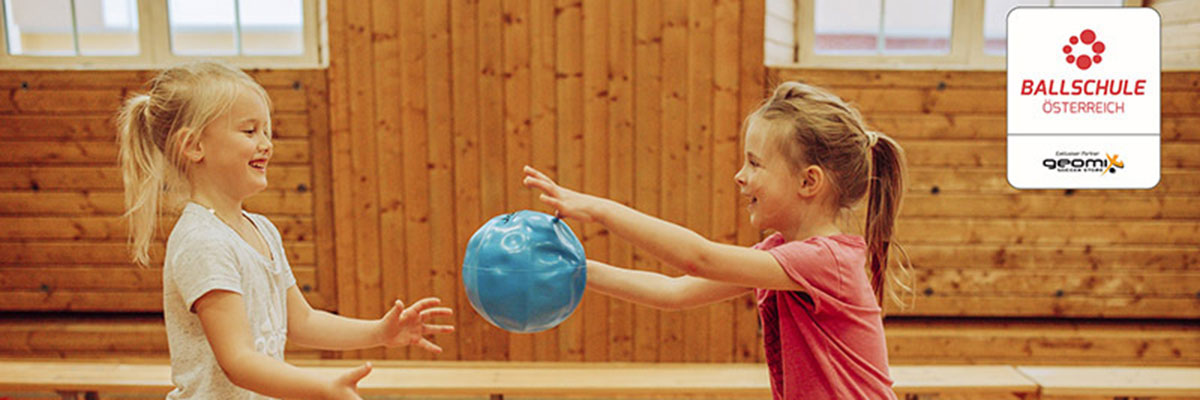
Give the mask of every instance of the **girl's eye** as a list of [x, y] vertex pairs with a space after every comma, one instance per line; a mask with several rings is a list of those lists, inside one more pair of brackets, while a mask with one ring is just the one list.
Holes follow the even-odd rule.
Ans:
[[749, 161], [749, 164], [754, 167], [756, 167], [756, 168], [760, 166], [758, 162], [754, 161]]
[[256, 132], [256, 130], [243, 130], [242, 132], [247, 134], [250, 135], [254, 135]]

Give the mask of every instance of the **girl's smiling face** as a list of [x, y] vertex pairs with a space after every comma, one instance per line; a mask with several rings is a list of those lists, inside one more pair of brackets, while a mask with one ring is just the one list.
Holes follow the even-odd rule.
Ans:
[[264, 190], [267, 185], [266, 168], [273, 151], [269, 128], [269, 111], [265, 100], [251, 90], [242, 87], [229, 110], [212, 121], [205, 129], [200, 139], [200, 144], [203, 149], [203, 159], [196, 167], [196, 172], [207, 175], [205, 181], [215, 183], [223, 194], [232, 198], [244, 198]]
[[745, 161], [735, 178], [742, 195], [747, 197], [750, 203], [748, 207], [751, 225], [761, 230], [788, 231], [798, 216], [801, 204], [799, 196], [799, 185], [780, 149], [777, 140], [772, 137], [771, 124], [758, 117], [751, 117], [747, 127], [745, 137]]

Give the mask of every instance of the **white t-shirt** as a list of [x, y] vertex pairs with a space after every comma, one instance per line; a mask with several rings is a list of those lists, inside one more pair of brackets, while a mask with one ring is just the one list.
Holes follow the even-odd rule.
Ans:
[[188, 202], [168, 238], [163, 274], [164, 316], [169, 345], [172, 376], [176, 388], [167, 395], [167, 399], [262, 399], [266, 397], [233, 385], [221, 369], [207, 340], [198, 316], [191, 308], [196, 300], [212, 290], [225, 290], [242, 295], [256, 351], [283, 361], [287, 332], [287, 291], [296, 282], [286, 258], [279, 232], [265, 216], [244, 212], [267, 241], [273, 260], [264, 257], [227, 225], [203, 206]]

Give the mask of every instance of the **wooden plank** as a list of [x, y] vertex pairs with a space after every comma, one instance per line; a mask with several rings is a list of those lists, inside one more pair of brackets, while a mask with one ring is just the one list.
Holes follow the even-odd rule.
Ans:
[[1120, 197], [1139, 198], [1149, 197], [1156, 198], [1200, 193], [1200, 170], [1192, 169], [1163, 169], [1159, 184], [1150, 190], [1123, 191], [1099, 190], [1016, 190], [1009, 185], [1005, 168], [992, 167], [968, 168], [951, 168], [932, 166], [916, 166], [909, 169], [908, 182], [908, 194], [971, 194], [1004, 195], [1029, 194], [1049, 195], [1054, 193], [1079, 197], [1122, 198]]
[[[161, 295], [163, 274], [161, 269], [142, 268], [131, 266], [121, 267], [74, 265], [76, 266], [39, 266], [27, 268], [0, 267], [0, 289], [11, 291], [30, 291], [85, 290], [108, 291], [116, 290], [134, 292], [157, 292]], [[298, 287], [316, 287], [315, 268], [311, 265], [293, 265], [292, 269]]]
[[[532, 165], [541, 171], [558, 171], [556, 119], [557, 107], [556, 90], [549, 90], [555, 87], [556, 50], [555, 45], [555, 20], [556, 8], [553, 0], [531, 0], [530, 5], [529, 33], [531, 38], [530, 51], [530, 75], [531, 87], [540, 89], [531, 91], [531, 135]], [[556, 329], [533, 334], [533, 341], [538, 344], [533, 348], [534, 361], [557, 361], [559, 357], [559, 333]], [[532, 201], [532, 209], [553, 214], [552, 208], [539, 201]], [[536, 191], [528, 190], [531, 196], [536, 195]], [[515, 170], [509, 174], [520, 175]]]
[[[0, 168], [0, 190], [63, 191], [80, 191], [89, 192], [99, 190], [123, 190], [122, 176], [119, 167], [114, 166], [12, 166]], [[302, 192], [310, 190], [319, 191], [312, 182], [311, 175], [315, 172], [313, 168], [306, 166], [277, 165], [267, 169], [267, 178], [270, 190], [293, 190]]]
[[[685, 142], [686, 188], [686, 216], [684, 226], [705, 237], [711, 237], [712, 229], [713, 105], [713, 42], [714, 6], [711, 0], [687, 2], [687, 41], [686, 138]], [[684, 326], [700, 328], [690, 329], [684, 340], [686, 353], [683, 360], [690, 362], [709, 361], [712, 346], [711, 339], [715, 328], [712, 319], [713, 309], [720, 305], [714, 305], [684, 312]]]
[[[501, 166], [505, 166], [505, 136], [495, 133], [504, 127], [504, 109], [505, 89], [502, 74], [504, 52], [503, 45], [502, 7], [501, 0], [481, 0], [478, 4], [478, 71], [477, 75], [480, 104], [479, 114], [480, 174], [480, 202], [482, 209], [481, 222], [496, 216], [511, 211], [506, 208], [508, 173]], [[483, 336], [482, 360], [508, 360], [510, 334], [493, 331]]]
[[[439, 297], [444, 305], [461, 314], [467, 312], [465, 303], [459, 303], [457, 293], [461, 286], [459, 275], [461, 260], [457, 255], [459, 247], [455, 246], [455, 228], [454, 221], [455, 201], [453, 181], [454, 142], [450, 134], [452, 121], [451, 98], [455, 95], [451, 90], [450, 55], [450, 7], [444, 0], [425, 0], [425, 15], [426, 67], [428, 75], [428, 123], [430, 206], [430, 237], [432, 295]], [[452, 360], [460, 358], [458, 335], [442, 335], [436, 341], [444, 350], [437, 358]], [[442, 321], [457, 325], [456, 321], [462, 317], [455, 316]]]
[[104, 113], [109, 114], [113, 113], [121, 107], [124, 96], [123, 90], [117, 89], [74, 89], [60, 88], [56, 89], [34, 90], [13, 90], [11, 96], [13, 111], [20, 113]]
[[[0, 164], [20, 164], [24, 166], [32, 165], [99, 164], [106, 166], [114, 165], [117, 161], [118, 148], [115, 142], [74, 141], [70, 142], [19, 141], [21, 142], [2, 142], [7, 151], [0, 153]], [[271, 162], [272, 166], [310, 164], [309, 144], [307, 140], [282, 139], [274, 141], [274, 150]]]
[[[501, 5], [503, 16], [503, 73], [504, 105], [503, 142], [504, 162], [494, 166], [503, 172], [501, 182], [506, 188], [505, 208], [512, 211], [530, 209], [535, 200], [537, 190], [523, 190], [521, 182], [523, 178], [522, 168], [531, 163], [533, 150], [531, 146], [531, 98], [533, 90], [531, 78], [531, 64], [530, 5], [528, 0], [503, 0]], [[510, 335], [508, 347], [508, 361], [532, 361], [534, 357], [534, 343], [532, 335]]]
[[[47, 240], [94, 240], [125, 241], [127, 233], [127, 223], [122, 217], [116, 216], [94, 217], [0, 217], [0, 236], [10, 241]], [[312, 235], [312, 219], [308, 217], [280, 217], [271, 218], [284, 240], [304, 240]], [[159, 221], [161, 227], [173, 226], [175, 220], [164, 218]], [[165, 240], [168, 234], [165, 230], [156, 234], [155, 239]]]
[[[114, 116], [110, 115], [0, 115], [0, 140], [116, 140], [118, 130]], [[309, 126], [309, 113], [278, 113], [272, 115], [272, 132], [275, 139], [298, 138], [309, 137], [313, 128]]]
[[[0, 88], [11, 89], [26, 87], [33, 90], [68, 88], [141, 88], [157, 74], [159, 70], [124, 70], [66, 71], [44, 70], [11, 70], [0, 76]], [[264, 70], [244, 69], [245, 72], [261, 85], [267, 88], [290, 88], [310, 74], [321, 74], [320, 70], [288, 69], [278, 69]]]
[[890, 318], [884, 321], [890, 364], [981, 364], [1100, 365], [1193, 365], [1200, 360], [1200, 332], [1188, 321], [1098, 321], [1090, 320], [950, 319]]
[[[357, 284], [358, 249], [356, 243], [358, 237], [355, 216], [358, 211], [358, 204], [354, 196], [358, 181], [354, 168], [354, 141], [350, 124], [350, 90], [351, 84], [349, 67], [351, 50], [350, 37], [351, 26], [347, 22], [347, 3], [336, 2], [327, 5], [330, 48], [330, 67], [327, 72], [329, 99], [330, 153], [332, 196], [335, 234], [333, 238], [335, 245], [337, 293], [337, 307], [340, 315], [359, 316]], [[342, 352], [341, 356], [356, 357], [358, 352]], [[354, 52], [357, 56], [364, 50], [356, 44]]]
[[[476, 78], [479, 72], [476, 54], [478, 50], [477, 29], [477, 3], [471, 0], [454, 0], [450, 2], [452, 91], [453, 110], [452, 133], [454, 141], [455, 244], [457, 249], [465, 249], [470, 238], [484, 220], [481, 214], [480, 174], [481, 170], [479, 142], [480, 129], [479, 112], [481, 106]], [[483, 342], [487, 325], [478, 314], [468, 307], [469, 301], [465, 292], [460, 290], [457, 297], [460, 308], [456, 310], [456, 333], [461, 359], [483, 359]]]
[[[557, 0], [555, 22], [557, 121], [557, 146], [558, 170], [547, 175], [566, 187], [581, 188], [583, 183], [583, 92], [583, 38], [582, 5], [580, 0]], [[559, 332], [559, 361], [582, 361], [584, 356], [584, 344], [585, 312], [567, 320], [557, 328]], [[579, 224], [568, 221], [577, 233], [583, 232]], [[585, 295], [584, 302], [596, 296]]]
[[[634, 151], [636, 155], [633, 160], [635, 173], [634, 208], [650, 215], [660, 215], [660, 190], [662, 186], [662, 143], [661, 139], [662, 115], [662, 20], [663, 5], [661, 0], [635, 2], [635, 53], [634, 82], [636, 89], [633, 94], [635, 118], [634, 132], [636, 145]], [[637, 306], [634, 310], [634, 362], [657, 362], [660, 342], [659, 321], [660, 312], [649, 307]], [[663, 267], [648, 253], [635, 247], [631, 263], [620, 267], [638, 268], [661, 272]]]
[[991, 270], [968, 266], [961, 269], [942, 268], [914, 270], [915, 290], [925, 295], [958, 296], [986, 295], [1020, 297], [1049, 296], [1111, 297], [1126, 296], [1149, 298], [1194, 298], [1200, 294], [1200, 273], [1170, 272], [1131, 274], [1127, 272], [1074, 270], [1055, 269], [1050, 271], [1036, 266], [1020, 270]]
[[899, 240], [904, 243], [941, 244], [1017, 244], [1044, 245], [1132, 245], [1136, 244], [1159, 245], [1194, 245], [1200, 242], [1200, 221], [1188, 220], [1111, 221], [1105, 220], [1059, 220], [1045, 219], [1023, 220], [982, 220], [962, 218], [915, 218], [899, 219], [898, 224]]
[[1060, 192], [1036, 193], [965, 195], [942, 193], [937, 194], [915, 193], [905, 196], [901, 217], [964, 217], [987, 218], [1044, 218], [1134, 220], [1200, 219], [1200, 198], [1185, 195], [1179, 196], [1160, 195], [1155, 197], [1143, 196], [1134, 197], [1065, 195]]
[[[403, 93], [399, 98], [400, 133], [403, 156], [395, 155], [381, 159], [381, 169], [402, 170], [405, 186], [395, 190], [403, 195], [403, 243], [403, 269], [383, 266], [382, 271], [385, 284], [384, 301], [389, 307], [394, 298], [401, 298], [410, 304], [420, 298], [436, 294], [428, 292], [431, 285], [430, 201], [428, 112], [425, 37], [425, 18], [424, 1], [404, 1], [399, 13], [387, 12], [387, 24], [399, 24], [400, 54], [397, 65], [399, 73], [386, 77], [381, 75], [377, 82], [398, 81], [394, 91], [387, 92], [390, 97]], [[430, 359], [432, 354], [416, 349], [408, 349], [408, 357], [414, 359]], [[402, 349], [389, 349], [389, 357], [395, 358]], [[381, 109], [380, 114], [396, 111]], [[384, 257], [389, 257], [390, 252], [384, 249]], [[394, 282], [402, 276], [405, 282]]]
[[[406, 92], [402, 84], [403, 65], [413, 60], [402, 59], [401, 35], [412, 35], [401, 31], [400, 15], [411, 13], [408, 9], [401, 10], [401, 1], [373, 2], [372, 19], [372, 55], [379, 60], [372, 71], [374, 75], [373, 97], [375, 102], [376, 140], [380, 147], [377, 152], [379, 184], [378, 188], [379, 204], [379, 259], [399, 261], [379, 266], [379, 291], [360, 299], [360, 310], [370, 304], [373, 309], [386, 313], [396, 299], [412, 302], [407, 295], [406, 225], [405, 210], [408, 205], [405, 199], [405, 190], [409, 187], [404, 164], [410, 156], [403, 140], [417, 133], [408, 131], [402, 120], [406, 97], [398, 94], [419, 94]], [[394, 348], [381, 351], [389, 358], [402, 358], [408, 356], [410, 349]], [[404, 6], [411, 6], [411, 2], [403, 2]]]
[[[125, 212], [124, 194], [120, 192], [105, 191], [87, 192], [66, 192], [22, 191], [20, 192], [0, 192], [0, 215], [25, 216], [42, 216], [46, 215], [69, 216], [90, 216], [121, 215]], [[298, 192], [287, 190], [267, 190], [246, 199], [243, 205], [250, 212], [261, 213], [271, 217], [283, 215], [292, 215], [296, 216], [312, 214], [312, 194], [308, 192]]]
[[[608, 54], [608, 65], [607, 100], [609, 105], [607, 126], [608, 144], [608, 197], [627, 206], [634, 206], [634, 180], [637, 173], [634, 157], [634, 89], [633, 82], [636, 65], [633, 49], [634, 41], [634, 0], [614, 0], [609, 2], [609, 27], [607, 40]], [[634, 312], [632, 303], [616, 299], [606, 299], [608, 303], [608, 315], [609, 327], [606, 341], [610, 344], [605, 361], [634, 361]], [[608, 261], [614, 265], [633, 266], [633, 246], [627, 241], [613, 238], [609, 242]]]
[[1200, 396], [1200, 368], [1164, 367], [1139, 367], [1135, 368], [1109, 367], [1042, 367], [1022, 366], [1017, 369], [1041, 386], [1040, 392], [1045, 396], [1102, 396], [1118, 398], [1125, 397], [1193, 397]]
[[1174, 245], [1148, 244], [1119, 244], [1099, 246], [1088, 244], [1065, 244], [1053, 243], [1044, 245], [971, 243], [967, 244], [923, 244], [902, 242], [909, 253], [916, 270], [951, 268], [970, 268], [1020, 270], [1040, 268], [1063, 270], [1108, 271], [1130, 273], [1200, 271], [1200, 256], [1192, 244]]
[[888, 369], [894, 382], [893, 389], [901, 398], [920, 398], [919, 396], [932, 394], [939, 398], [963, 394], [968, 397], [991, 398], [1002, 398], [1011, 396], [1015, 398], [1031, 398], [1037, 391], [1037, 385], [1010, 366], [893, 366]]
[[161, 312], [163, 299], [161, 291], [134, 292], [122, 291], [109, 291], [101, 292], [89, 290], [80, 291], [68, 290], [57, 290], [46, 292], [39, 290], [30, 291], [0, 291], [0, 311], [41, 312]]
[[[742, 18], [740, 31], [739, 100], [739, 116], [749, 116], [767, 95], [763, 50], [757, 44], [762, 43], [764, 35], [763, 20], [760, 16], [764, 14], [765, 2], [760, 0], [742, 2]], [[759, 327], [757, 303], [752, 295], [745, 295], [735, 300], [736, 310], [736, 337], [735, 360], [742, 362], [761, 362], [765, 359], [762, 354], [763, 348], [759, 333]], [[748, 202], [745, 197], [739, 196], [737, 207], [738, 234], [737, 243], [748, 246], [760, 240], [761, 233], [749, 223]], [[739, 129], [739, 160], [744, 147], [744, 138]]]
[[272, 179], [270, 169], [268, 171], [268, 180], [278, 187], [293, 188], [300, 190], [307, 188], [313, 192], [316, 252], [315, 264], [318, 272], [316, 292], [306, 293], [306, 297], [313, 307], [333, 312], [337, 311], [336, 248], [332, 176], [332, 156], [329, 120], [329, 96], [326, 79], [323, 74], [311, 73], [305, 75], [306, 79], [303, 84], [307, 87], [309, 124], [307, 124], [311, 132], [310, 147], [313, 165], [322, 166], [302, 175], [308, 182], [295, 182]]
[[[84, 264], [96, 267], [110, 266], [115, 267], [130, 267], [132, 259], [126, 241], [112, 242], [0, 242], [0, 264], [5, 267], [14, 266], [61, 265]], [[303, 265], [312, 265], [316, 264], [315, 245], [312, 241], [285, 241], [283, 245], [289, 263], [294, 266]], [[165, 243], [156, 242], [150, 247], [151, 265], [161, 265], [165, 251]]]
[[[717, 0], [714, 9], [713, 36], [713, 69], [712, 120], [713, 148], [711, 190], [711, 224], [710, 239], [724, 243], [736, 245], [737, 233], [737, 207], [739, 190], [733, 179], [740, 166], [741, 151], [738, 147], [740, 132], [740, 123], [738, 91], [739, 79], [739, 59], [728, 55], [739, 54], [739, 39], [741, 19], [741, 3], [729, 0]], [[710, 362], [733, 362], [736, 333], [735, 314], [737, 310], [737, 302], [723, 302], [710, 307], [711, 334], [708, 358]]]
[[[609, 99], [608, 76], [612, 73], [608, 70], [610, 57], [608, 50], [609, 11], [603, 2], [583, 2], [582, 14], [583, 34], [583, 150], [583, 180], [581, 188], [583, 192], [600, 197], [608, 197], [609, 175], [608, 167], [609, 157]], [[584, 318], [584, 361], [600, 361], [609, 358], [609, 299], [598, 296], [584, 299], [581, 305]], [[582, 241], [588, 257], [603, 261], [609, 261], [609, 233], [603, 225], [596, 223], [584, 223], [582, 227]]]
[[[1004, 142], [939, 140], [935, 141], [919, 141], [914, 140], [901, 143], [908, 156], [909, 164], [913, 166], [978, 167], [1004, 168], [1007, 161]], [[1162, 169], [1200, 168], [1200, 159], [1191, 156], [1200, 152], [1200, 143], [1182, 142], [1164, 143], [1162, 147], [1161, 164]]]
[[1190, 1], [1184, 0], [1158, 0], [1150, 2], [1150, 6], [1156, 9], [1162, 19], [1162, 25], [1174, 24], [1194, 20], [1200, 20], [1200, 10], [1197, 9], [1197, 5]]
[[1040, 297], [990, 296], [971, 295], [967, 296], [920, 296], [916, 298], [914, 308], [900, 310], [893, 304], [888, 304], [887, 315], [902, 316], [955, 317], [1042, 317], [1065, 318], [1104, 318], [1108, 319], [1129, 318], [1193, 319], [1200, 318], [1200, 298], [1148, 298], [1137, 296], [1104, 297], [1090, 296], [1044, 296]]
[[[680, 0], [665, 0], [662, 4], [662, 42], [661, 65], [664, 72], [662, 81], [661, 148], [660, 218], [678, 224], [686, 224], [688, 203], [687, 198], [687, 169], [679, 167], [687, 165], [685, 148], [688, 133], [686, 124], [681, 122], [687, 120], [687, 74], [680, 72], [688, 69], [687, 45], [688, 41], [688, 2]], [[685, 320], [682, 312], [660, 313], [658, 362], [677, 362], [686, 360], [685, 340], [691, 330], [685, 329]], [[668, 266], [666, 273], [677, 275], [678, 271]]]

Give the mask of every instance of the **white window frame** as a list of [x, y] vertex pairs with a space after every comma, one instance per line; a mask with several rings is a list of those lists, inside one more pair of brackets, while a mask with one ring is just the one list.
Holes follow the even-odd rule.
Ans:
[[[8, 53], [7, 28], [0, 25], [0, 70], [133, 70], [156, 69], [182, 62], [201, 59], [222, 61], [240, 68], [302, 69], [327, 68], [329, 62], [326, 6], [327, 0], [301, 0], [304, 11], [303, 50], [299, 56], [269, 56], [247, 55], [223, 56], [184, 56], [172, 54], [166, 0], [137, 0], [138, 16], [138, 38], [141, 54], [132, 56], [55, 56], [13, 55]], [[4, 8], [0, 7], [0, 22], [7, 21]]]
[[[951, 70], [1004, 70], [1006, 66], [1006, 56], [985, 53], [985, 39], [983, 30], [984, 16], [984, 0], [953, 0], [953, 4], [949, 52], [945, 54], [873, 54], [852, 55], [817, 54], [814, 49], [815, 0], [797, 0], [796, 11], [796, 60], [788, 67], [839, 69]], [[1141, 5], [1141, 0], [1123, 0], [1123, 7], [1136, 7]]]

